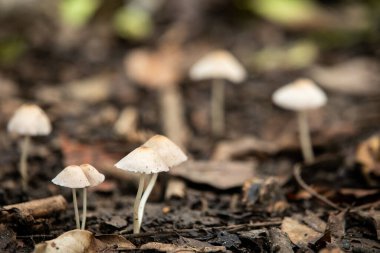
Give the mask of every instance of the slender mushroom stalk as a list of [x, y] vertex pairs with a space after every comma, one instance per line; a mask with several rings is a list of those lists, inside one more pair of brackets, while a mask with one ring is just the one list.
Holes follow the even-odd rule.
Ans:
[[86, 223], [87, 207], [87, 188], [83, 188], [83, 204], [82, 202], [83, 207], [82, 216], [82, 220], [81, 229], [84, 230], [85, 228]]
[[212, 84], [211, 105], [211, 119], [212, 131], [215, 136], [220, 136], [224, 133], [225, 127], [224, 103], [225, 98], [224, 95], [224, 81], [220, 79], [214, 79]]
[[327, 103], [327, 97], [323, 90], [318, 87], [312, 80], [306, 79], [299, 79], [280, 88], [273, 93], [272, 97], [272, 101], [277, 105], [285, 109], [291, 110], [297, 112], [299, 132], [299, 137], [302, 151], [305, 162], [310, 163], [314, 161], [314, 157], [307, 118], [307, 111], [321, 107]]
[[[79, 166], [82, 171], [86, 177], [89, 183], [89, 187], [93, 187], [97, 185], [98, 185], [104, 181], [105, 177], [103, 174], [98, 172], [94, 167], [89, 164], [83, 164]], [[82, 220], [81, 229], [84, 230], [86, 226], [87, 208], [87, 187], [83, 187], [83, 203]]]
[[140, 172], [139, 179], [139, 184], [138, 189], [135, 200], [134, 204], [133, 219], [133, 232], [134, 234], [139, 233], [139, 229], [140, 225], [139, 218], [138, 214], [139, 208], [140, 203], [144, 188], [145, 180], [145, 175], [141, 173]]
[[240, 83], [245, 79], [246, 75], [245, 69], [243, 67], [233, 55], [227, 51], [223, 50], [218, 50], [209, 53], [196, 62], [191, 68], [189, 74], [191, 79], [195, 81], [208, 79], [212, 79], [211, 106], [210, 104], [211, 116], [211, 129], [214, 136], [219, 136], [223, 135], [225, 129], [224, 100], [225, 95], [224, 92], [224, 83], [222, 79], [235, 83]]
[[147, 201], [154, 186], [158, 176], [158, 173], [153, 173], [153, 174], [150, 179], [146, 189], [141, 199], [138, 210], [138, 226], [137, 233], [141, 232], [140, 231], [142, 221], [145, 207], [145, 205]]
[[298, 119], [299, 131], [299, 135], [301, 146], [302, 151], [304, 159], [307, 163], [310, 163], [314, 161], [314, 154], [313, 152], [309, 129], [307, 117], [307, 112], [305, 111], [299, 111], [297, 114]]
[[79, 229], [80, 229], [80, 223], [79, 212], [77, 198], [76, 193], [76, 189], [74, 188], [72, 188], [73, 201], [75, 217], [76, 224], [76, 228]]
[[45, 113], [41, 108], [36, 105], [22, 105], [14, 114], [8, 123], [7, 130], [8, 128], [8, 132], [16, 133], [24, 136], [21, 146], [21, 153], [19, 165], [19, 169], [22, 181], [21, 183], [23, 191], [27, 192], [28, 180], [27, 163], [29, 146], [30, 144], [30, 137], [35, 136], [48, 135], [51, 131], [51, 124], [49, 119]]
[[20, 172], [22, 180], [22, 189], [23, 191], [27, 191], [28, 183], [27, 163], [28, 153], [30, 142], [30, 136], [26, 135], [25, 135], [22, 142], [21, 153], [19, 167]]

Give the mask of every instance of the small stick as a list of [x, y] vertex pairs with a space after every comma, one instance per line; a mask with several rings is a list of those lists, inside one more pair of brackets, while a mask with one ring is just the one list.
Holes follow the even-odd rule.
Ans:
[[77, 198], [76, 193], [76, 189], [74, 188], [72, 188], [73, 202], [75, 215], [76, 227], [78, 229], [80, 229], [80, 223], [79, 214]]
[[282, 220], [276, 219], [273, 220], [265, 222], [263, 222], [240, 224], [225, 226], [210, 227], [198, 228], [185, 229], [175, 230], [168, 230], [149, 232], [136, 234], [132, 234], [124, 235], [125, 239], [140, 238], [154, 236], [154, 237], [171, 235], [176, 234], [184, 234], [192, 232], [202, 231], [217, 230], [223, 230], [227, 231], [234, 232], [246, 229], [251, 229], [269, 226], [278, 226], [282, 224]]
[[52, 214], [52, 213], [56, 213], [64, 211], [67, 207], [67, 203], [65, 199], [61, 194], [56, 196], [50, 197], [42, 199], [34, 200], [26, 202], [15, 204], [4, 206], [3, 208], [7, 210], [15, 208], [19, 210], [22, 216], [26, 216], [30, 215], [35, 218], [39, 218], [48, 216]]
[[342, 211], [343, 209], [329, 200], [323, 196], [319, 194], [313, 189], [304, 182], [301, 176], [301, 167], [300, 165], [296, 165], [295, 167], [294, 165], [294, 169], [293, 173], [296, 180], [301, 187], [313, 196], [315, 197], [326, 204], [335, 209]]

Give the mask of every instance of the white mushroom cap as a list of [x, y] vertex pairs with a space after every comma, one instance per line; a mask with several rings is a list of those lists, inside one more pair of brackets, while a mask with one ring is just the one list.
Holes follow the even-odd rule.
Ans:
[[323, 90], [316, 85], [312, 80], [308, 79], [299, 79], [294, 82], [284, 86], [275, 91], [272, 96], [272, 101], [277, 105], [283, 108], [290, 110], [299, 111], [303, 111], [317, 108], [322, 106], [327, 103], [327, 97]]
[[152, 148], [154, 151], [158, 153], [158, 154], [167, 165], [169, 167], [175, 166], [187, 160], [187, 157], [179, 147], [169, 139], [166, 137], [162, 135], [156, 135], [152, 137], [151, 137], [148, 141], [144, 143], [144, 146]]
[[80, 166], [75, 165], [71, 165], [63, 169], [52, 181], [54, 184], [70, 188], [84, 188], [90, 186], [90, 183], [85, 174]]
[[138, 173], [144, 173], [148, 174], [169, 171], [169, 168], [160, 156], [151, 148], [143, 146], [137, 148], [130, 153], [119, 161], [115, 166], [120, 169]]
[[92, 165], [88, 164], [83, 164], [79, 166], [81, 168], [87, 179], [88, 180], [91, 187], [98, 185], [104, 181], [105, 177], [102, 173], [101, 173], [95, 168]]
[[49, 119], [43, 110], [39, 106], [35, 105], [23, 105], [17, 109], [12, 117], [9, 122], [7, 128], [9, 132], [14, 132], [23, 135], [35, 136], [40, 135], [46, 135], [50, 134], [51, 130], [51, 124]]
[[214, 51], [208, 54], [199, 60], [191, 67], [189, 75], [192, 80], [215, 79], [226, 79], [234, 83], [238, 83], [243, 81], [246, 77], [246, 72], [244, 68], [232, 54], [224, 50], [217, 50], [219, 51]]

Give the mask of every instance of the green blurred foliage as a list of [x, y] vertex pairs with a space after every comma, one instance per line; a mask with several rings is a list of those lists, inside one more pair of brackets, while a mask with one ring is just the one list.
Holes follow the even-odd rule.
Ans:
[[60, 0], [59, 6], [59, 10], [61, 18], [64, 24], [74, 27], [80, 27], [86, 24], [93, 15], [98, 8], [101, 2], [100, 0]]
[[26, 50], [27, 46], [26, 42], [22, 39], [18, 37], [11, 37], [3, 40], [0, 40], [0, 65], [4, 66], [8, 66], [13, 65]]
[[295, 25], [306, 22], [317, 15], [319, 10], [317, 5], [311, 0], [246, 0], [245, 6], [251, 11], [273, 22], [282, 24], [283, 25]]
[[127, 39], [137, 40], [141, 40], [147, 38], [152, 34], [153, 28], [153, 22], [150, 13], [140, 8], [130, 7], [123, 7], [118, 10], [115, 14], [113, 22], [114, 28], [118, 34], [120, 36]]

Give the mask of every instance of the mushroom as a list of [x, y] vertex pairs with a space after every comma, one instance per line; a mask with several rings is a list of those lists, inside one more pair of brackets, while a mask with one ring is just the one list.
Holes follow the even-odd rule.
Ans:
[[[89, 187], [93, 187], [98, 185], [104, 181], [105, 177], [102, 173], [98, 172], [94, 167], [89, 164], [83, 164], [79, 166], [82, 170], [86, 177], [89, 183]], [[81, 229], [85, 229], [87, 210], [87, 189], [85, 186], [83, 189], [83, 203], [82, 220]]]
[[[145, 204], [153, 187], [155, 183], [159, 172], [169, 171], [169, 168], [163, 160], [155, 150], [148, 147], [142, 146], [137, 148], [130, 153], [114, 165], [119, 169], [126, 170], [132, 172], [139, 173], [139, 177], [140, 177], [138, 190], [135, 201], [134, 206], [134, 210], [133, 231], [135, 234], [140, 232], [140, 219], [142, 219], [144, 210]], [[145, 179], [148, 179], [148, 174], [152, 174], [144, 194], [143, 193], [144, 189]]]
[[309, 163], [314, 161], [314, 157], [307, 118], [307, 111], [321, 107], [327, 103], [327, 97], [323, 90], [318, 87], [312, 80], [303, 78], [295, 81], [280, 88], [273, 93], [272, 98], [273, 102], [278, 106], [286, 109], [296, 111], [298, 115], [298, 123], [300, 140], [303, 156], [306, 162]]
[[19, 167], [20, 172], [22, 180], [22, 188], [25, 192], [27, 190], [28, 182], [27, 163], [28, 153], [30, 142], [30, 136], [39, 136], [46, 135], [50, 134], [51, 130], [51, 124], [49, 119], [43, 110], [39, 106], [32, 104], [25, 104], [16, 110], [12, 117], [8, 123], [7, 128], [8, 132], [13, 132], [24, 136], [23, 141], [21, 147], [21, 153]]
[[73, 200], [75, 216], [76, 226], [77, 229], [80, 229], [80, 223], [78, 207], [76, 193], [76, 189], [80, 188], [84, 188], [90, 186], [90, 183], [85, 174], [80, 166], [74, 165], [70, 165], [62, 170], [52, 181], [55, 184], [60, 186], [67, 187], [72, 189]]
[[[105, 176], [97, 171], [94, 167], [89, 164], [83, 164], [79, 166], [73, 165], [67, 167], [58, 174], [52, 181], [54, 184], [59, 185], [65, 187], [72, 188], [73, 199], [75, 215], [77, 229], [85, 229], [87, 210], [87, 187], [92, 187], [104, 182]], [[76, 188], [83, 188], [83, 204], [82, 219], [82, 223], [80, 226], [80, 221], [76, 193]]]
[[222, 78], [234, 83], [241, 83], [246, 77], [246, 72], [244, 68], [232, 54], [224, 50], [217, 50], [209, 53], [195, 63], [191, 68], [189, 74], [191, 79], [195, 81], [207, 79], [213, 79], [211, 99], [211, 115], [212, 133], [218, 137], [224, 133], [225, 126], [224, 103], [224, 83]]

